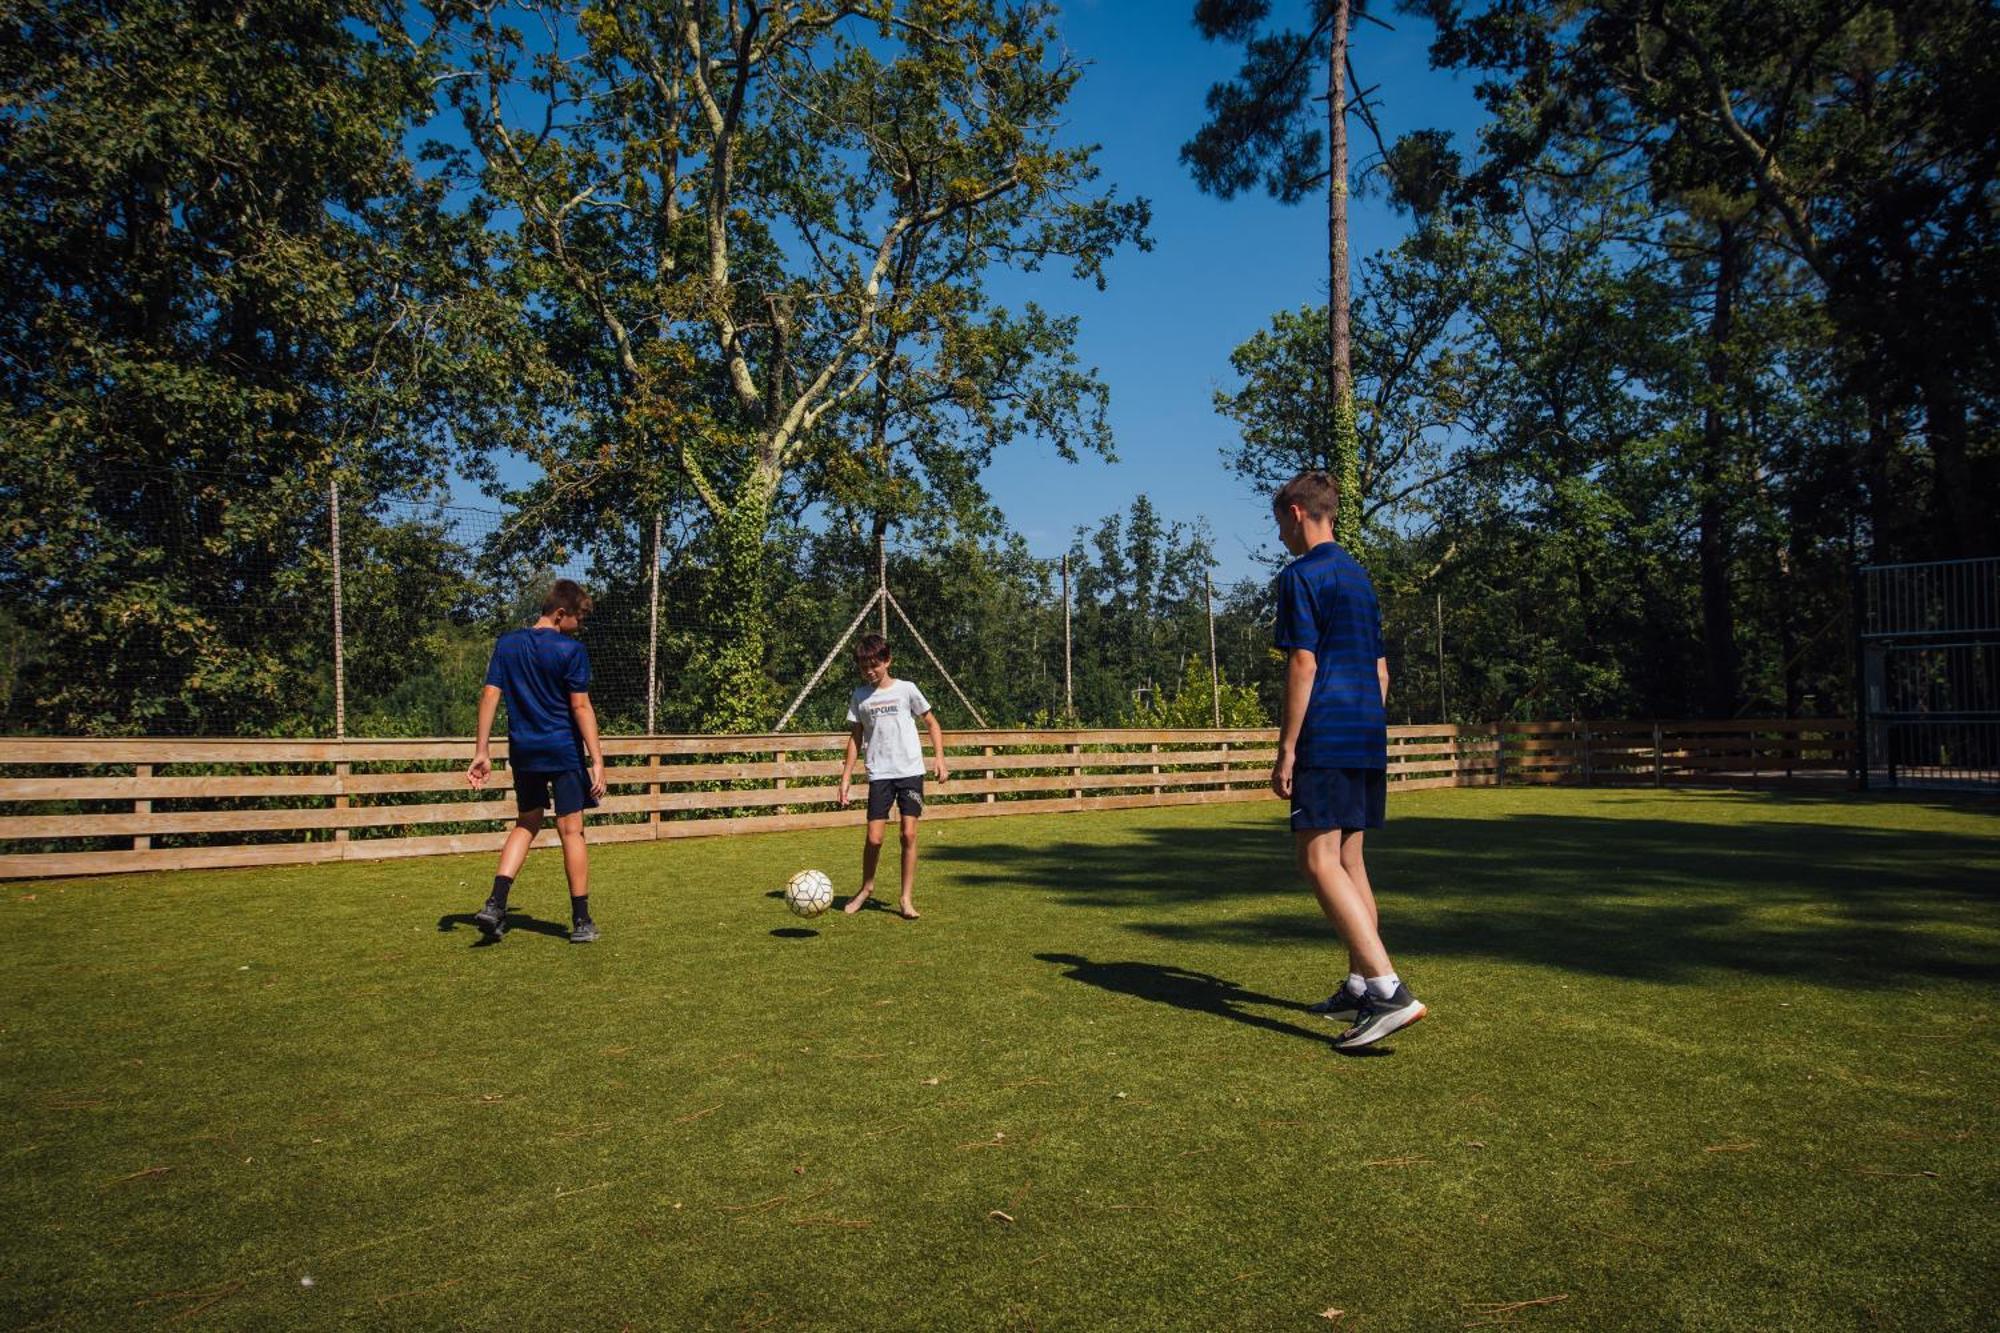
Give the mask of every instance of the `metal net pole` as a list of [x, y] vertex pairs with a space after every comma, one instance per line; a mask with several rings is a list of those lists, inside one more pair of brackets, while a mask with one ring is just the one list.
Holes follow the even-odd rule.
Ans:
[[340, 522], [340, 504], [337, 480], [329, 480], [331, 561], [332, 577], [333, 666], [335, 711], [335, 738], [342, 741], [345, 737], [344, 643], [341, 527]]
[[647, 675], [646, 734], [656, 734], [658, 619], [659, 613], [659, 575], [661, 540], [661, 516], [657, 510], [654, 517], [649, 599], [650, 598]]
[[1061, 565], [1062, 579], [1064, 663], [1064, 721], [1074, 721], [1071, 657], [1070, 573], [1068, 556], [1064, 554]]
[[1212, 599], [1212, 576], [1204, 575], [1205, 606], [1207, 619], [1213, 719], [1213, 724], [1218, 730], [1221, 726], [1219, 676], [1214, 617]]

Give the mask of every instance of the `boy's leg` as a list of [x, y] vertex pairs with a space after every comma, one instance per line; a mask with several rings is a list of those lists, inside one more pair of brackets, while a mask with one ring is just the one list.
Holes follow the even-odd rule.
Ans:
[[901, 885], [900, 914], [907, 919], [915, 919], [920, 915], [913, 905], [913, 891], [918, 855], [918, 833], [919, 819], [916, 815], [902, 814], [900, 823], [901, 839]]
[[862, 882], [859, 891], [848, 901], [843, 910], [849, 914], [857, 913], [872, 894], [887, 824], [886, 818], [880, 819], [870, 818], [867, 823], [862, 862]]
[[562, 847], [565, 873], [569, 887], [572, 916], [572, 942], [590, 942], [598, 937], [589, 912], [588, 897], [589, 878], [587, 837], [585, 833], [583, 811], [558, 816], [557, 827]]
[[517, 876], [524, 863], [533, 841], [543, 826], [545, 810], [537, 808], [518, 811], [516, 823], [510, 831], [502, 849], [497, 874], [510, 880]]
[[504, 937], [508, 895], [535, 837], [541, 829], [544, 811], [538, 807], [517, 810], [517, 820], [503, 844], [492, 890], [486, 902], [474, 916], [473, 922], [490, 941]]
[[1295, 847], [1299, 869], [1312, 886], [1325, 914], [1347, 946], [1352, 968], [1366, 977], [1385, 976], [1393, 970], [1377, 931], [1372, 895], [1358, 888], [1343, 867], [1341, 853], [1342, 834], [1336, 828], [1295, 831]]
[[[1365, 903], [1370, 923], [1376, 926], [1379, 938], [1379, 916], [1365, 865], [1363, 849], [1364, 830], [1341, 830], [1339, 859], [1341, 866]], [[1359, 964], [1359, 960], [1350, 949], [1349, 958], [1350, 975], [1370, 976]]]

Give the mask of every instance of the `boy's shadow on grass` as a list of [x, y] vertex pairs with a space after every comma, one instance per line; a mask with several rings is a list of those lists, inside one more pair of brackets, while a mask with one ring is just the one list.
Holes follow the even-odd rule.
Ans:
[[[542, 920], [530, 914], [509, 908], [506, 920], [508, 933], [524, 931], [546, 935], [568, 941], [571, 929], [553, 921]], [[452, 933], [461, 925], [477, 930], [473, 913], [449, 913], [438, 918], [437, 929], [442, 933]], [[481, 933], [470, 947], [477, 948], [489, 947], [498, 942]]]
[[[1116, 993], [1125, 994], [1187, 1010], [1215, 1015], [1268, 1031], [1331, 1046], [1341, 1028], [1315, 1029], [1250, 1011], [1241, 1006], [1254, 1005], [1306, 1014], [1307, 1006], [1301, 1002], [1258, 993], [1216, 976], [1170, 965], [1130, 961], [1097, 963], [1077, 955], [1062, 953], [1036, 953], [1036, 959], [1069, 968], [1063, 976]], [[1391, 1053], [1386, 1047], [1376, 1046], [1341, 1054], [1384, 1055]]]

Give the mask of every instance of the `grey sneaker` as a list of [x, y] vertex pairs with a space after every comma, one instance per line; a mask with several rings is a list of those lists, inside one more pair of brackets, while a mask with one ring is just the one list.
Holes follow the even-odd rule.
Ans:
[[1339, 1050], [1353, 1050], [1370, 1045], [1422, 1019], [1427, 1013], [1426, 1007], [1412, 996], [1405, 985], [1399, 984], [1394, 995], [1385, 1000], [1370, 995], [1364, 998], [1353, 1025], [1333, 1042]]
[[1306, 1012], [1329, 1018], [1352, 1018], [1358, 1015], [1363, 998], [1351, 992], [1343, 985], [1339, 990], [1320, 1002], [1307, 1006]]
[[574, 924], [568, 940], [573, 944], [582, 944], [598, 941], [599, 933], [597, 928], [592, 920], [586, 919]]
[[507, 908], [490, 898], [473, 917], [473, 922], [487, 940], [497, 942], [503, 937], [506, 931]]

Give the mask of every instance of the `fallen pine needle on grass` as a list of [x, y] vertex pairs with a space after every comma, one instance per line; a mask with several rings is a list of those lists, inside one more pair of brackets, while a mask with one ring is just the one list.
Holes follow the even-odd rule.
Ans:
[[1939, 1172], [1929, 1170], [1915, 1171], [1896, 1171], [1870, 1167], [1850, 1168], [1854, 1173], [1868, 1176], [1881, 1177], [1916, 1178], [1938, 1178]]
[[721, 1109], [721, 1104], [713, 1106], [678, 1117], [672, 1123], [677, 1124], [686, 1124], [699, 1120], [715, 1113]]
[[739, 1215], [747, 1215], [767, 1211], [790, 1202], [788, 1195], [781, 1195], [762, 1201], [737, 1205], [726, 1204], [717, 1206], [721, 1212]]
[[458, 1285], [462, 1282], [463, 1278], [453, 1278], [429, 1287], [415, 1289], [384, 1295], [377, 1298], [376, 1302], [379, 1307], [410, 1296], [427, 1294], [442, 1291]]
[[141, 1179], [157, 1177], [171, 1172], [174, 1168], [169, 1165], [157, 1165], [136, 1171], [128, 1175], [114, 1179], [105, 1183], [105, 1188]]
[[1705, 1146], [1703, 1151], [1709, 1153], [1728, 1153], [1745, 1152], [1753, 1150], [1758, 1146], [1755, 1142], [1747, 1141], [1733, 1141]]
[[855, 1219], [841, 1218], [831, 1214], [792, 1219], [792, 1226], [822, 1226], [851, 1229], [867, 1229], [872, 1227], [872, 1219]]
[[159, 1293], [135, 1302], [135, 1308], [158, 1303], [193, 1299], [193, 1303], [172, 1317], [176, 1320], [193, 1318], [218, 1302], [240, 1290], [247, 1284], [239, 1280], [224, 1283], [212, 1288], [183, 1290]]
[[1429, 1162], [1430, 1158], [1420, 1155], [1410, 1155], [1365, 1161], [1361, 1164], [1365, 1167], [1397, 1167]]
[[1555, 1295], [1512, 1302], [1468, 1302], [1471, 1312], [1479, 1317], [1462, 1326], [1466, 1328], [1501, 1324], [1509, 1321], [1513, 1315], [1533, 1307], [1554, 1305], [1570, 1298], [1568, 1292]]

